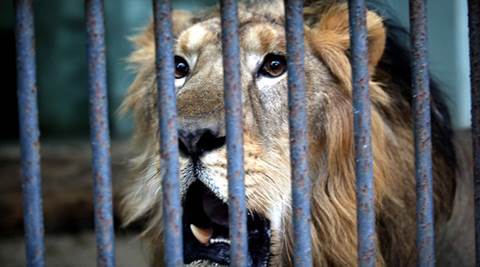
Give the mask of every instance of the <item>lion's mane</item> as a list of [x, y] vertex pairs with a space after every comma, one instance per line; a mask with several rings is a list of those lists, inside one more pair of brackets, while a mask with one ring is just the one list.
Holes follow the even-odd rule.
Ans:
[[[309, 136], [310, 166], [313, 184], [311, 201], [312, 219], [312, 251], [315, 266], [357, 266], [357, 238], [353, 130], [351, 83], [351, 67], [349, 61], [349, 38], [347, 8], [344, 1], [309, 1], [305, 9], [306, 34], [305, 39], [312, 51], [328, 68], [338, 86], [338, 90], [328, 92], [327, 100], [322, 108], [316, 108], [314, 103], [309, 103]], [[371, 75], [370, 88], [372, 103], [372, 146], [374, 158], [374, 166], [377, 242], [377, 266], [411, 266], [416, 262], [415, 241], [415, 189], [411, 77], [410, 58], [406, 41], [407, 35], [389, 19], [370, 11], [367, 20], [369, 34], [370, 68]], [[123, 106], [133, 110], [136, 123], [135, 147], [138, 152], [133, 162], [135, 177], [124, 199], [125, 223], [141, 220], [144, 224], [145, 234], [158, 249], [161, 230], [160, 180], [161, 172], [151, 159], [158, 156], [156, 101], [153, 58], [154, 42], [151, 25], [145, 32], [135, 38], [136, 49], [131, 58], [138, 74], [129, 91]], [[449, 115], [436, 84], [431, 81], [431, 116], [433, 151], [434, 205], [435, 226], [437, 233], [451, 216], [456, 184], [456, 158]], [[288, 209], [285, 221], [286, 238], [274, 245], [280, 258], [279, 263], [292, 266], [292, 234]], [[202, 19], [179, 11], [176, 15], [174, 29], [176, 36], [189, 25]], [[262, 6], [262, 10], [282, 22], [283, 10]], [[204, 17], [218, 16], [217, 11], [207, 12]], [[285, 166], [284, 171], [289, 174], [289, 166]], [[155, 249], [156, 259], [160, 252]]]

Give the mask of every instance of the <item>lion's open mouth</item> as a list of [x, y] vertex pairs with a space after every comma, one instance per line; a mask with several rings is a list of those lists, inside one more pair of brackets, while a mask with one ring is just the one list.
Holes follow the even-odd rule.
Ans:
[[[189, 188], [184, 203], [184, 214], [183, 218], [184, 238], [184, 259], [186, 264], [202, 260], [223, 265], [229, 265], [230, 261], [230, 247], [228, 217], [228, 205], [224, 203], [219, 199], [204, 185], [200, 182], [196, 180]], [[247, 224], [248, 230], [248, 245], [249, 249], [248, 258], [249, 266], [266, 266], [268, 262], [270, 241], [270, 225], [269, 220], [257, 214], [249, 212]]]

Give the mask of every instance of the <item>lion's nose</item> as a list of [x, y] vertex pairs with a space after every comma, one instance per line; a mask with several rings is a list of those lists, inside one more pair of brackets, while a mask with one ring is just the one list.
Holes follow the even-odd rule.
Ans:
[[207, 128], [202, 129], [198, 129], [193, 131], [188, 131], [180, 129], [178, 133], [179, 137], [179, 149], [182, 154], [189, 157], [193, 158], [197, 158], [207, 152], [212, 151], [221, 147], [225, 145], [225, 136], [221, 136], [218, 132]]

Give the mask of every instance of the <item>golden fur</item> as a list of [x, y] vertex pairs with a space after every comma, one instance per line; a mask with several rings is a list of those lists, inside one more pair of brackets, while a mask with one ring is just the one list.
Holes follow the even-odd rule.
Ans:
[[[314, 266], [357, 266], [357, 241], [352, 104], [351, 97], [351, 68], [348, 56], [349, 38], [347, 5], [339, 1], [324, 1], [328, 4], [313, 4], [305, 7], [305, 67], [308, 101], [309, 162], [313, 188], [311, 196], [313, 255]], [[288, 139], [288, 115], [286, 75], [273, 82], [255, 79], [249, 58], [259, 58], [269, 52], [285, 53], [283, 7], [280, 0], [265, 4], [258, 3], [241, 5], [239, 13], [241, 27], [240, 34], [242, 57], [242, 79], [244, 103], [245, 179], [248, 208], [272, 220], [271, 258], [270, 265], [292, 266], [292, 234], [290, 222], [290, 169]], [[377, 67], [383, 53], [386, 41], [386, 31], [381, 16], [368, 10], [367, 21], [369, 49], [370, 91], [372, 102], [372, 146], [374, 158], [375, 196], [377, 224], [377, 266], [411, 266], [415, 264], [415, 189], [412, 123], [410, 116], [410, 104], [394, 90], [401, 90], [391, 80], [388, 73]], [[145, 224], [144, 236], [152, 243], [153, 265], [161, 265], [161, 179], [163, 171], [158, 151], [156, 95], [153, 34], [151, 25], [135, 39], [136, 49], [130, 58], [138, 74], [129, 91], [123, 107], [133, 110], [136, 124], [135, 141], [136, 157], [132, 160], [134, 177], [124, 199], [124, 224], [142, 219]], [[180, 124], [216, 121], [223, 121], [223, 76], [221, 50], [219, 11], [215, 9], [196, 15], [181, 11], [174, 11], [175, 53], [190, 59], [193, 75], [178, 87], [177, 104]], [[455, 189], [455, 167], [440, 153], [434, 153], [434, 179], [435, 225], [438, 233], [451, 214]], [[202, 181], [223, 200], [227, 199], [226, 160], [225, 147], [204, 155], [202, 160], [207, 169]], [[187, 174], [188, 160], [181, 157], [181, 191], [183, 195], [192, 181]]]

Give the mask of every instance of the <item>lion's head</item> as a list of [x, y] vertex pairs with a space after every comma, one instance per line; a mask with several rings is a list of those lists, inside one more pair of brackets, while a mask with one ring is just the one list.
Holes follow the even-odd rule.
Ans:
[[[325, 1], [305, 7], [305, 73], [308, 101], [309, 169], [313, 187], [311, 195], [313, 256], [315, 266], [356, 266], [356, 216], [351, 75], [349, 51], [348, 7], [341, 1]], [[286, 47], [282, 1], [241, 5], [239, 9], [244, 121], [245, 181], [248, 212], [249, 254], [255, 266], [292, 265], [291, 196], [288, 126]], [[209, 263], [228, 264], [228, 219], [223, 81], [220, 20], [218, 10], [214, 9], [197, 15], [185, 12], [174, 12], [175, 56], [181, 175], [181, 190], [183, 209], [185, 262], [205, 265]], [[377, 219], [378, 264], [410, 265], [415, 259], [414, 247], [415, 223], [415, 189], [412, 126], [409, 101], [411, 97], [408, 82], [395, 74], [397, 63], [384, 52], [389, 45], [386, 28], [381, 16], [368, 10], [367, 19], [369, 52], [370, 86], [372, 102], [372, 123]], [[135, 177], [124, 200], [126, 223], [141, 219], [145, 222], [145, 236], [152, 240], [154, 261], [161, 263], [161, 182], [163, 170], [159, 155], [153, 30], [151, 25], [135, 39], [137, 48], [131, 57], [138, 73], [123, 104], [134, 111], [136, 126], [136, 148], [138, 155], [133, 160]], [[449, 216], [454, 190], [454, 166], [449, 163], [452, 159], [448, 116], [442, 113], [443, 105], [435, 99], [433, 108], [434, 144], [445, 144], [436, 150], [435, 188], [437, 227]]]

